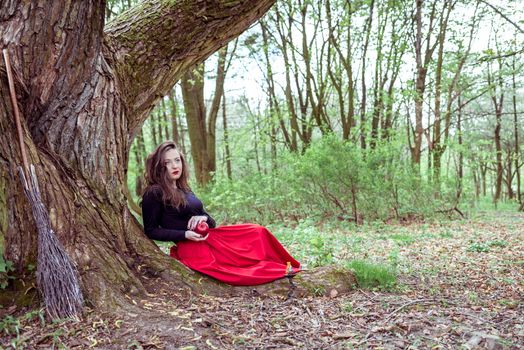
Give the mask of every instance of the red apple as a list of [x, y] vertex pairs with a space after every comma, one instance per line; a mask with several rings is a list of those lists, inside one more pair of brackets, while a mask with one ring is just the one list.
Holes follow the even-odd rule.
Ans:
[[195, 232], [200, 234], [203, 235], [207, 234], [209, 228], [208, 224], [204, 221], [202, 221], [196, 226], [194, 230]]

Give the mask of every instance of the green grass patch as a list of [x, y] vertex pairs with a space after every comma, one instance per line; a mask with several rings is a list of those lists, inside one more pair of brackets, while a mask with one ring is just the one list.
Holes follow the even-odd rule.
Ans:
[[393, 289], [397, 283], [397, 276], [396, 271], [393, 267], [380, 264], [376, 264], [361, 260], [353, 260], [347, 264], [347, 267], [354, 272], [359, 287], [364, 289], [387, 290]]
[[479, 242], [475, 242], [471, 244], [470, 245], [467, 249], [468, 252], [475, 252], [479, 253], [484, 252], [489, 252], [489, 246], [485, 243]]
[[453, 238], [453, 234], [450, 232], [442, 232], [444, 233], [440, 233], [439, 236], [441, 238]]
[[493, 247], [506, 247], [508, 244], [508, 242], [503, 240], [495, 240], [487, 242], [488, 246]]
[[392, 239], [399, 244], [399, 245], [404, 246], [410, 245], [416, 241], [416, 240], [413, 236], [405, 234], [394, 234], [389, 237]]
[[492, 240], [494, 241], [482, 242], [475, 242], [471, 244], [470, 245], [467, 249], [468, 252], [488, 252], [490, 251], [492, 247], [497, 247], [502, 248], [507, 246], [509, 242], [502, 240]]

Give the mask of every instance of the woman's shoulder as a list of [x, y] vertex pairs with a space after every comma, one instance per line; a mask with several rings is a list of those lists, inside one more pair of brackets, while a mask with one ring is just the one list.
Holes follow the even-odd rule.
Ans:
[[161, 187], [162, 186], [154, 184], [156, 185], [150, 185], [145, 189], [143, 194], [142, 197], [143, 200], [150, 199], [158, 200], [162, 200], [162, 194], [163, 192]]

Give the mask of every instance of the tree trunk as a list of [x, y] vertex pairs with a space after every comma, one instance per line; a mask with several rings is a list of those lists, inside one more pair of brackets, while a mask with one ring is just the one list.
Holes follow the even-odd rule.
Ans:
[[172, 134], [172, 140], [176, 143], [177, 147], [181, 147], [184, 154], [185, 150], [182, 148], [181, 139], [179, 128], [178, 115], [177, 101], [175, 93], [175, 89], [170, 89], [168, 96], [170, 103], [170, 114]]
[[[294, 152], [297, 150], [297, 132], [293, 129], [290, 135], [287, 128], [275, 89], [275, 83], [273, 73], [273, 65], [270, 58], [269, 52], [270, 48], [269, 35], [269, 30], [264, 22], [261, 21], [261, 25], [263, 45], [263, 50], [266, 66], [266, 80], [268, 85], [267, 90], [270, 109], [270, 113], [276, 115], [282, 133], [284, 137], [285, 143], [290, 150]], [[277, 8], [276, 15], [275, 24], [280, 35], [282, 43], [280, 44], [285, 66], [286, 78], [286, 84], [285, 93], [287, 105], [288, 105], [287, 110], [289, 110], [291, 127], [294, 128], [294, 124], [298, 126], [296, 122], [296, 112], [291, 91], [289, 62], [287, 48], [288, 44], [280, 27], [282, 20], [280, 14]], [[272, 141], [273, 146], [277, 141], [275, 137]]]
[[166, 103], [164, 98], [161, 99], [162, 115], [163, 137], [163, 140], [170, 140], [169, 124], [171, 124], [169, 120], [170, 119], [168, 116]]
[[462, 110], [460, 94], [458, 98], [458, 103], [459, 107], [457, 117], [457, 129], [459, 149], [458, 159], [457, 174], [457, 179], [456, 202], [458, 206], [462, 195], [463, 188], [464, 166], [464, 156], [462, 147], [463, 143], [462, 128]]
[[230, 149], [229, 140], [229, 136], [227, 119], [226, 106], [226, 97], [224, 92], [223, 96], [222, 107], [222, 115], [224, 139], [223, 141], [225, 149], [224, 152], [225, 153], [226, 171], [228, 179], [232, 179], [231, 153]]
[[515, 62], [517, 58], [513, 57], [512, 64], [512, 82], [513, 94], [512, 98], [513, 110], [513, 124], [514, 128], [515, 148], [514, 150], [515, 154], [515, 166], [517, 185], [517, 200], [522, 206], [524, 202], [521, 193], [520, 163], [519, 165], [520, 158], [519, 130], [517, 103], [516, 69]]
[[204, 99], [204, 63], [201, 63], [193, 70], [186, 73], [182, 78], [181, 82], [185, 113], [191, 147], [192, 160], [194, 164], [194, 170], [195, 176], [199, 185], [204, 185], [208, 183], [210, 179], [210, 175], [208, 171], [208, 163], [209, 159], [207, 138], [208, 136], [206, 120], [206, 111]]
[[[501, 134], [502, 116], [504, 96], [502, 79], [501, 74], [502, 65], [499, 63], [500, 67], [497, 85], [500, 89], [500, 96], [496, 97], [496, 86], [493, 87], [492, 95], [491, 97], [495, 111], [495, 120], [494, 139], [496, 154], [496, 167], [495, 190], [493, 201], [496, 205], [501, 197], [502, 188], [503, 172], [502, 149]], [[492, 74], [488, 66], [488, 83], [492, 86]]]
[[[125, 186], [129, 148], [134, 137], [160, 96], [165, 96], [185, 71], [217, 50], [226, 42], [237, 36], [267, 11], [274, 0], [233, 2], [197, 1], [184, 2], [164, 1], [144, 1], [104, 27], [104, 1], [42, 1], [37, 5], [32, 2], [12, 0], [0, 7], [0, 36], [12, 59], [20, 108], [23, 118], [24, 140], [31, 163], [36, 165], [43, 198], [54, 230], [78, 268], [84, 294], [91, 305], [110, 309], [115, 306], [128, 304], [124, 294], [138, 294], [144, 290], [139, 277], [145, 274], [162, 276], [178, 286], [218, 293], [228, 289], [221, 284], [202, 277], [162, 253], [146, 236], [126, 205]], [[13, 262], [19, 273], [36, 260], [36, 231], [30, 208], [24, 196], [16, 170], [21, 161], [18, 146], [12, 140], [16, 139], [3, 62], [0, 72], [0, 202], [10, 204], [0, 207], [0, 217], [9, 219], [0, 226], [0, 233], [5, 239], [5, 257]]]
[[434, 185], [437, 193], [440, 193], [440, 172], [441, 158], [443, 151], [441, 148], [441, 94], [442, 74], [442, 70], [444, 54], [444, 46], [447, 22], [444, 25], [440, 27], [438, 38], [438, 47], [435, 83], [435, 103], [434, 112], [435, 116], [433, 134], [433, 161], [434, 166], [433, 171], [433, 175]]
[[224, 92], [224, 85], [226, 74], [226, 67], [227, 45], [219, 51], [218, 57], [215, 87], [213, 99], [207, 120], [208, 120], [207, 131], [208, 129], [207, 148], [208, 160], [206, 170], [208, 172], [208, 176], [211, 177], [211, 174], [216, 171], [216, 122], [220, 106]]
[[367, 53], [369, 42], [370, 35], [371, 31], [372, 21], [374, 9], [374, 5], [375, 1], [371, 0], [370, 3], [369, 15], [366, 20], [364, 31], [366, 36], [364, 41], [362, 57], [361, 80], [361, 90], [362, 98], [361, 96], [360, 117], [360, 138], [361, 148], [364, 149], [366, 148], [366, 99], [367, 93], [365, 71], [367, 57]]
[[197, 182], [201, 185], [206, 185], [211, 179], [212, 174], [216, 171], [216, 122], [222, 96], [224, 89], [225, 73], [225, 61], [227, 53], [227, 46], [219, 51], [214, 95], [208, 116], [206, 111], [204, 97], [204, 76], [205, 74], [204, 63], [200, 64], [197, 68], [190, 72], [186, 73], [182, 79], [182, 88], [185, 112], [191, 144], [191, 152], [195, 164], [194, 166]]
[[481, 161], [480, 164], [480, 168], [482, 183], [482, 193], [484, 197], [487, 195], [487, 171], [488, 167], [486, 163]]

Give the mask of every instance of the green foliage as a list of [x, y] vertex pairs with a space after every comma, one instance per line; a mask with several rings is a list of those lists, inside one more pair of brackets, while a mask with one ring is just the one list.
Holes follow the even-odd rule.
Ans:
[[489, 247], [487, 244], [478, 242], [474, 242], [476, 243], [472, 243], [467, 249], [468, 252], [489, 252]]
[[406, 149], [401, 142], [394, 139], [386, 144], [378, 144], [374, 150], [363, 150], [352, 143], [342, 141], [332, 134], [314, 142], [303, 154], [285, 153], [277, 160], [278, 166], [267, 174], [246, 170], [244, 174], [232, 181], [226, 178], [217, 178], [214, 184], [201, 195], [209, 210], [216, 213], [223, 222], [253, 221], [261, 223], [299, 221], [305, 218], [314, 218], [318, 220], [340, 220], [349, 222], [400, 220], [434, 215], [440, 209], [454, 206], [456, 186], [453, 179], [443, 178], [440, 184], [440, 196], [435, 196], [436, 190], [432, 184], [421, 179], [413, 169]]
[[279, 225], [269, 226], [270, 230], [275, 233], [278, 239], [287, 247], [292, 247], [295, 256], [305, 267], [310, 268], [332, 264], [337, 262], [336, 256], [338, 252], [345, 244], [343, 235], [339, 235], [338, 232], [327, 232], [328, 228], [322, 228], [315, 222], [311, 220], [304, 220], [294, 227], [288, 227]]
[[330, 243], [325, 240], [323, 236], [315, 236], [309, 240], [309, 242], [311, 249], [311, 255], [313, 258], [309, 265], [311, 267], [321, 266], [326, 265], [333, 263], [333, 247]]
[[360, 288], [368, 289], [389, 290], [395, 287], [397, 282], [396, 270], [393, 267], [384, 265], [371, 263], [361, 260], [354, 260], [347, 264], [347, 267], [353, 271], [354, 273]]
[[0, 334], [11, 338], [9, 345], [14, 349], [23, 349], [26, 345], [24, 338], [21, 334], [21, 330], [26, 324], [31, 323], [38, 321], [42, 327], [45, 325], [45, 317], [43, 309], [39, 309], [28, 312], [20, 317], [14, 317], [10, 315], [6, 316], [0, 320]]
[[9, 272], [13, 272], [13, 264], [12, 262], [8, 260], [6, 261], [3, 256], [4, 255], [0, 254], [0, 289], [4, 289], [7, 287], [10, 276], [8, 276]]
[[475, 242], [470, 245], [467, 249], [468, 252], [489, 252], [491, 247], [498, 247], [502, 248], [507, 246], [508, 244], [506, 241], [502, 240], [492, 240], [494, 241], [482, 242]]

